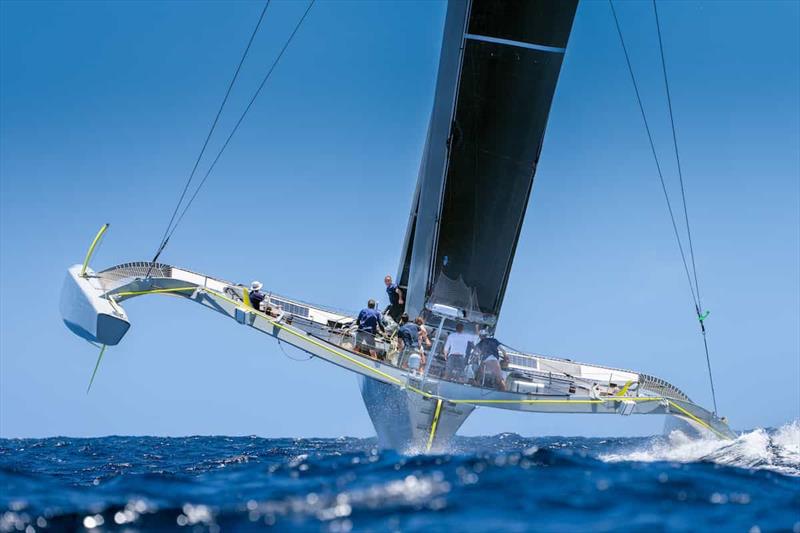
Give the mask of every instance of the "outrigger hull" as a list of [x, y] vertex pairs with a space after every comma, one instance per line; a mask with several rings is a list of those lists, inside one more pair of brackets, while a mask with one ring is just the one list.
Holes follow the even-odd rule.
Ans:
[[[273, 294], [267, 296], [278, 313], [268, 314], [250, 307], [247, 291], [243, 286], [168, 265], [140, 262], [120, 265], [97, 273], [88, 271], [83, 280], [94, 288], [90, 291], [64, 289], [61, 309], [67, 324], [76, 322], [75, 309], [80, 309], [80, 323], [93, 323], [89, 316], [94, 311], [98, 319], [110, 309], [127, 319], [120, 304], [129, 298], [154, 294], [171, 295], [194, 302], [306, 352], [359, 375], [362, 395], [382, 446], [402, 450], [434, 450], [446, 447], [450, 439], [473, 410], [480, 406], [541, 413], [629, 414], [651, 414], [672, 415], [687, 421], [702, 434], [731, 439], [734, 435], [723, 420], [696, 404], [668, 382], [644, 374], [531, 354], [511, 353], [512, 367], [528, 370], [531, 386], [518, 388], [526, 392], [505, 391], [450, 381], [406, 369], [386, 361], [376, 360], [348, 348], [346, 325], [352, 323], [352, 316]], [[108, 345], [106, 340], [120, 341], [128, 328], [119, 328], [117, 337], [101, 339], [96, 331], [93, 339]], [[607, 394], [612, 381], [625, 385], [613, 395]], [[64, 285], [76, 283], [74, 266]]]
[[128, 331], [130, 324], [123, 309], [115, 304], [113, 299], [104, 297], [105, 290], [100, 284], [94, 272], [88, 269], [82, 275], [83, 265], [75, 265], [69, 268], [62, 287], [60, 302], [60, 309], [64, 323], [72, 332], [90, 342], [112, 346], [118, 344]]

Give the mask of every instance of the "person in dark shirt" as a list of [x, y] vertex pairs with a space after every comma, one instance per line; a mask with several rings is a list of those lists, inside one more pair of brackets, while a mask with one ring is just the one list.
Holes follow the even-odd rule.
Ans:
[[398, 347], [401, 352], [400, 360], [402, 366], [406, 366], [409, 356], [413, 353], [418, 353], [420, 356], [420, 364], [424, 366], [425, 362], [425, 349], [431, 347], [431, 342], [424, 327], [424, 321], [421, 317], [417, 317], [414, 322], [410, 322], [407, 314], [403, 313], [400, 317], [400, 327], [397, 334], [400, 342]]
[[399, 322], [400, 317], [403, 312], [404, 306], [404, 298], [403, 291], [393, 281], [391, 276], [387, 275], [384, 280], [386, 287], [386, 291], [389, 299], [389, 303], [384, 312], [389, 314], [395, 322]]
[[482, 362], [491, 357], [493, 357], [499, 361], [501, 357], [499, 352], [500, 342], [490, 335], [485, 331], [481, 331], [481, 339], [474, 348], [480, 356]]
[[408, 314], [404, 313], [400, 316], [400, 326], [397, 335], [400, 342], [399, 349], [402, 351], [417, 348], [419, 345], [419, 328], [415, 323], [409, 322]]
[[249, 295], [250, 302], [253, 308], [260, 311], [260, 306], [262, 302], [266, 296], [261, 290], [263, 286], [262, 282], [257, 281], [253, 281], [250, 288], [248, 297]]
[[478, 380], [480, 385], [506, 390], [506, 386], [502, 368], [502, 364], [504, 363], [505, 355], [500, 342], [496, 340], [488, 330], [484, 330], [480, 332], [481, 339], [474, 349], [479, 355], [481, 362], [478, 373]]
[[360, 351], [366, 349], [371, 357], [377, 358], [377, 351], [375, 345], [375, 335], [384, 331], [382, 317], [380, 313], [376, 308], [376, 302], [370, 298], [366, 308], [362, 309], [357, 318], [356, 348]]

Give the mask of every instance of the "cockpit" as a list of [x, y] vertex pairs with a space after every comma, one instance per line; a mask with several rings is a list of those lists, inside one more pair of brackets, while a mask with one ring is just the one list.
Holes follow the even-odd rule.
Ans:
[[409, 376], [423, 381], [431, 379], [490, 390], [532, 395], [563, 396], [581, 394], [594, 398], [633, 392], [638, 386], [638, 376], [627, 371], [603, 371], [595, 377], [591, 367], [565, 359], [524, 353], [510, 347], [494, 337], [492, 322], [479, 315], [441, 304], [427, 305], [420, 320], [409, 320], [404, 313], [397, 322], [388, 312], [381, 312], [381, 328], [374, 332], [361, 330], [356, 313], [308, 304], [271, 293], [265, 293], [258, 310], [273, 319], [304, 331], [309, 336], [329, 343], [373, 365], [387, 365], [405, 371]]

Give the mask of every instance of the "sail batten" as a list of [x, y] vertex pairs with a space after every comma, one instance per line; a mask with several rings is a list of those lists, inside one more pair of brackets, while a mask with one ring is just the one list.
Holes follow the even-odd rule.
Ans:
[[549, 46], [533, 43], [529, 43], [481, 35], [471, 34], [466, 34], [465, 39], [474, 40], [519, 47], [556, 53], [564, 53], [567, 48]]

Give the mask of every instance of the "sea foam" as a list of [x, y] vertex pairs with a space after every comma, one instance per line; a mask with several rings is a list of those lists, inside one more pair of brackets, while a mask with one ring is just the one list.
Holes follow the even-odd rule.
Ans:
[[685, 463], [698, 462], [711, 462], [722, 465], [753, 469], [767, 469], [789, 475], [800, 476], [800, 420], [795, 420], [776, 429], [767, 429], [759, 428], [742, 433], [732, 441], [709, 438], [701, 439], [690, 437], [679, 431], [672, 431], [667, 437], [655, 437], [643, 448], [617, 451], [598, 455], [599, 459], [608, 462], [632, 461], [637, 462], [652, 462], [661, 461]]

